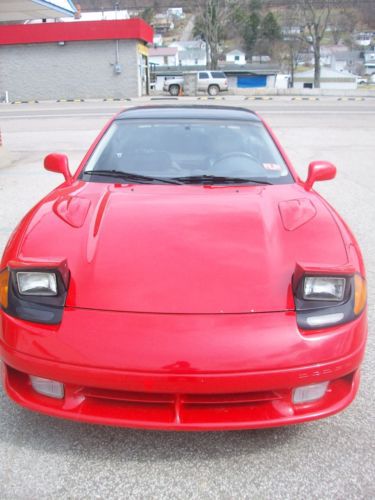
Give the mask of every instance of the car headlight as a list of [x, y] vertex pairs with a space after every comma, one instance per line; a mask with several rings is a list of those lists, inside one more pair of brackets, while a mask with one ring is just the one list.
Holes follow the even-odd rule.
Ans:
[[339, 301], [343, 300], [345, 291], [346, 279], [342, 277], [334, 277], [320, 276], [314, 277], [304, 277], [303, 298], [306, 300], [316, 300]]
[[366, 305], [366, 281], [361, 275], [357, 274], [328, 275], [318, 274], [310, 275], [298, 269], [299, 277], [294, 285], [294, 292], [298, 326], [304, 330], [316, 330], [334, 326], [351, 321], [358, 317], [362, 312]]
[[67, 293], [70, 275], [65, 261], [56, 264], [56, 267], [49, 265], [44, 268], [41, 265], [34, 269], [29, 265], [12, 261], [9, 267], [4, 270], [0, 273], [0, 306], [8, 315], [29, 321], [48, 324], [57, 324], [61, 322]]
[[57, 296], [57, 281], [55, 273], [47, 272], [17, 272], [16, 275], [19, 293], [22, 295], [45, 296]]

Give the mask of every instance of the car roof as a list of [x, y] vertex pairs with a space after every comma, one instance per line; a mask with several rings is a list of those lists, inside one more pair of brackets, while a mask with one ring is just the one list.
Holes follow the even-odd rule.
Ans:
[[245, 108], [224, 106], [210, 105], [161, 105], [157, 106], [143, 106], [130, 108], [123, 111], [116, 117], [116, 120], [131, 119], [193, 119], [231, 120], [244, 121], [261, 122], [260, 118], [253, 112]]

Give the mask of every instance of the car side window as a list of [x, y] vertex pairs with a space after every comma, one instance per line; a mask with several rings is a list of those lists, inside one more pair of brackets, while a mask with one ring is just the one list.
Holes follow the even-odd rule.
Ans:
[[200, 72], [199, 75], [199, 79], [208, 79], [209, 77], [208, 73], [204, 72]]

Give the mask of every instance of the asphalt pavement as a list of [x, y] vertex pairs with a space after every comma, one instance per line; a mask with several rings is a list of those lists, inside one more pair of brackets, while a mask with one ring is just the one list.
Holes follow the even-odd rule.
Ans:
[[[122, 429], [74, 423], [32, 413], [12, 404], [0, 388], [0, 499], [114, 498], [159, 499], [375, 499], [375, 339], [375, 292], [375, 99], [348, 102], [330, 98], [309, 102], [275, 98], [271, 101], [251, 101], [240, 98], [200, 102], [200, 103], [247, 106], [258, 111], [273, 127], [301, 177], [305, 177], [309, 161], [321, 159], [331, 161], [339, 167], [336, 180], [315, 185], [351, 226], [363, 250], [369, 281], [369, 337], [360, 390], [355, 402], [345, 411], [328, 419], [291, 427], [252, 431], [201, 433], [169, 433]], [[74, 170], [91, 142], [105, 122], [115, 112], [138, 102], [59, 103], [16, 105], [0, 105], [0, 123], [4, 144], [0, 159], [6, 149], [10, 158], [0, 169], [0, 253], [18, 221], [36, 201], [63, 180], [57, 175], [42, 169], [43, 156], [52, 151], [67, 152]], [[158, 100], [151, 103], [162, 104], [169, 102]]]

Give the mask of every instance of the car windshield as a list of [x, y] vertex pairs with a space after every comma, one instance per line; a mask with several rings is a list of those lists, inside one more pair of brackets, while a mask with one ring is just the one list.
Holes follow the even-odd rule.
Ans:
[[85, 180], [97, 182], [121, 182], [144, 183], [148, 181], [156, 183], [173, 182], [177, 184], [190, 183], [237, 183], [242, 182], [272, 184], [286, 184], [294, 181], [279, 151], [262, 123], [248, 121], [167, 119], [159, 120], [125, 119], [114, 121], [101, 140], [88, 161], [80, 177]]

